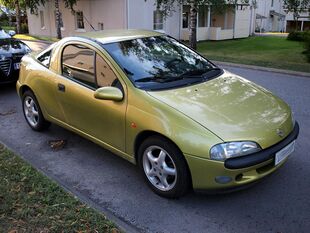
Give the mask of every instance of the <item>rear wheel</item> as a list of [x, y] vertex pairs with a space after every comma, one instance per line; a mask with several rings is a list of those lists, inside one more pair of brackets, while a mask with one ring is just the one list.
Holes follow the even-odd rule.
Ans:
[[46, 129], [50, 126], [50, 122], [46, 121], [41, 111], [40, 107], [36, 98], [32, 91], [28, 90], [27, 92], [26, 90], [22, 97], [23, 103], [23, 112], [26, 120], [28, 124], [33, 130], [38, 131], [42, 131]]
[[188, 191], [190, 183], [190, 177], [185, 159], [179, 149], [172, 143], [168, 140], [162, 137], [155, 136], [147, 139], [142, 143], [138, 151], [140, 168], [142, 171], [145, 179], [148, 184], [154, 192], [161, 196], [169, 198], [177, 198], [183, 196]]

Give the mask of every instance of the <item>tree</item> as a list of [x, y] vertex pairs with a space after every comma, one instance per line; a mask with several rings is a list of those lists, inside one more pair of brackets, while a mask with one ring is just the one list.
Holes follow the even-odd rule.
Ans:
[[20, 7], [19, 0], [16, 0], [14, 1], [16, 13], [16, 30], [18, 34], [21, 33], [21, 26]]
[[184, 5], [189, 5], [190, 7], [190, 22], [189, 43], [191, 48], [196, 49], [197, 45], [197, 13], [200, 5], [211, 5], [214, 11], [216, 11], [220, 13], [223, 13], [228, 7], [232, 5], [236, 5], [237, 3], [241, 4], [248, 4], [250, 0], [156, 0], [157, 8], [163, 11], [165, 17], [171, 14], [174, 10], [174, 8], [175, 4]]
[[59, 5], [59, 1], [57, 0], [55, 0], [55, 12], [56, 24], [57, 38], [60, 39], [62, 38], [61, 32], [60, 17]]
[[[56, 29], [57, 34], [57, 38], [60, 39], [62, 38], [61, 31], [61, 22], [59, 6], [59, 0], [54, 0], [55, 10]], [[37, 13], [39, 4], [44, 6], [45, 2], [49, 0], [24, 0], [26, 1], [26, 5], [30, 10], [31, 13]], [[75, 12], [73, 8], [73, 7], [76, 3], [79, 0], [63, 0], [64, 4], [65, 2], [65, 7], [71, 10], [72, 14], [73, 13]]]
[[14, 9], [16, 13], [16, 29], [17, 33], [21, 33], [21, 8], [25, 9], [24, 8], [25, 6], [25, 2], [22, 0], [23, 1], [17, 0], [0, 0], [0, 4], [3, 5], [9, 9], [13, 10]]
[[[20, 13], [22, 7], [25, 11], [27, 7], [29, 9], [31, 14], [37, 14], [38, 12], [38, 7], [43, 4], [43, 7], [48, 0], [0, 0], [0, 3], [10, 9], [15, 9], [16, 13], [16, 29], [17, 33], [20, 33], [21, 26]], [[60, 22], [61, 22], [60, 16], [59, 5], [59, 0], [54, 0], [55, 7], [55, 11], [56, 25], [57, 38], [60, 39], [62, 38], [61, 31], [61, 26]], [[65, 2], [65, 7], [69, 9], [73, 12], [74, 12], [73, 6], [75, 5], [78, 0], [63, 0], [64, 4]]]
[[284, 8], [287, 13], [289, 12], [293, 13], [293, 15], [295, 23], [296, 30], [297, 30], [298, 24], [298, 20], [299, 14], [308, 10], [309, 14], [310, 12], [310, 0], [284, 0], [283, 8]]

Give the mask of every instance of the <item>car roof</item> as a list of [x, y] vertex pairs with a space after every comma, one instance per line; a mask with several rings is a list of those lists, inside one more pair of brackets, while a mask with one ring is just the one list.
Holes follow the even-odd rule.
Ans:
[[83, 33], [79, 33], [77, 36], [81, 37], [85, 37], [96, 40], [104, 44], [128, 40], [133, 39], [157, 36], [163, 35], [164, 34], [156, 31], [144, 30], [129, 29], [131, 30], [109, 30], [95, 31]]

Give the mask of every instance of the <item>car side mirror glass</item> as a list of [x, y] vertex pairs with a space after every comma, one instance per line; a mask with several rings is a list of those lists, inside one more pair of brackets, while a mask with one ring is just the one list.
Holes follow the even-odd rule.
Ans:
[[111, 87], [109, 86], [107, 87], [102, 87], [98, 89], [95, 91], [94, 96], [97, 99], [108, 100], [119, 101], [123, 100], [123, 94], [121, 90], [115, 87]]
[[13, 30], [11, 30], [7, 33], [12, 37], [17, 34], [16, 33], [14, 30]]

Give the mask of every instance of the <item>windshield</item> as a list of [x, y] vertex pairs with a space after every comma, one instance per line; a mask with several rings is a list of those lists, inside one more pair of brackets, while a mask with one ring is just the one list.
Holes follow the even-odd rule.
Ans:
[[11, 38], [11, 36], [7, 34], [4, 30], [0, 30], [0, 39], [4, 39]]
[[220, 74], [221, 70], [204, 58], [176, 40], [167, 36], [153, 36], [155, 37], [150, 37], [111, 43], [102, 45], [120, 66], [137, 88], [146, 90], [165, 89], [189, 85], [196, 83], [205, 81]]

